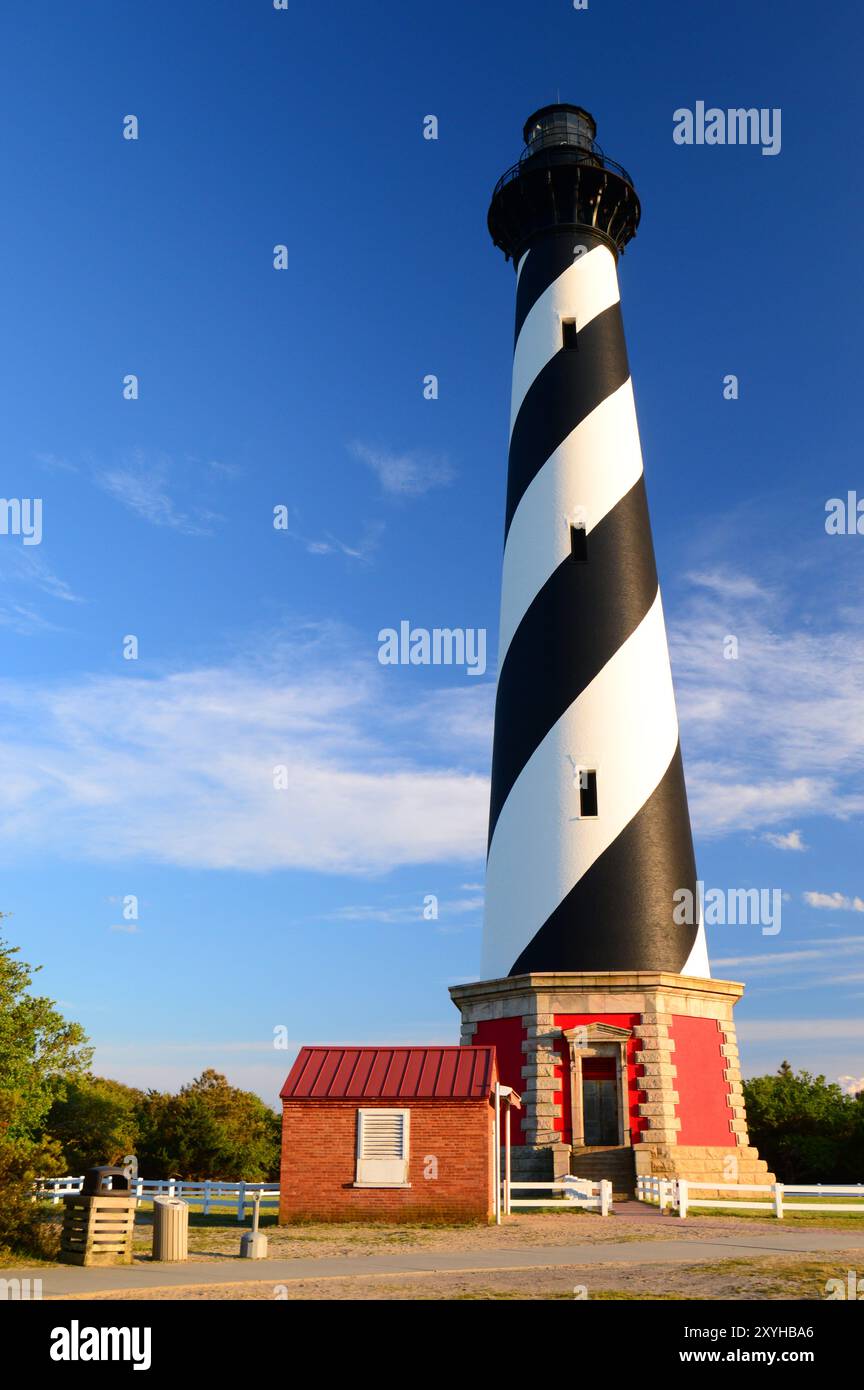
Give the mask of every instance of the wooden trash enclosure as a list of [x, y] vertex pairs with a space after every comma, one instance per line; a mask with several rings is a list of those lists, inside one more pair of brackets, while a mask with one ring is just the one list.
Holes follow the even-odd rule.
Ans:
[[66, 1198], [61, 1241], [60, 1259], [66, 1263], [94, 1266], [132, 1263], [132, 1243], [136, 1201], [126, 1195], [106, 1196], [71, 1196]]
[[129, 1191], [128, 1179], [118, 1182], [118, 1190], [113, 1190], [119, 1169], [92, 1169], [86, 1176], [82, 1193], [64, 1197], [64, 1214], [59, 1257], [62, 1262], [86, 1266], [105, 1266], [132, 1263], [132, 1245], [137, 1198]]

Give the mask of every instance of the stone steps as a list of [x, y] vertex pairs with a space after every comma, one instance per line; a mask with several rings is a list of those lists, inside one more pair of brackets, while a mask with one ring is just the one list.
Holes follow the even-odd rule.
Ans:
[[626, 1146], [605, 1148], [575, 1149], [571, 1151], [570, 1170], [573, 1175], [595, 1181], [606, 1179], [612, 1182], [614, 1198], [620, 1200], [631, 1198], [635, 1195], [635, 1162], [633, 1150]]

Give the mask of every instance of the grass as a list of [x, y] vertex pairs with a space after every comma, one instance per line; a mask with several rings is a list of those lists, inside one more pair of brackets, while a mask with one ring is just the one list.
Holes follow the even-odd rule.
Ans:
[[[864, 1236], [864, 1209], [859, 1213], [833, 1213], [829, 1210], [827, 1200], [825, 1208], [818, 1211], [795, 1211], [794, 1207], [784, 1205], [784, 1215], [781, 1221], [775, 1217], [772, 1211], [755, 1211], [747, 1209], [739, 1210], [706, 1206], [690, 1207], [687, 1219], [704, 1217], [727, 1218], [734, 1220], [756, 1220], [761, 1218], [782, 1227], [788, 1224], [795, 1224], [805, 1226], [825, 1226], [835, 1230], [845, 1230], [860, 1231]], [[672, 1216], [677, 1219], [677, 1212], [671, 1212]]]
[[846, 1252], [837, 1251], [833, 1262], [821, 1261], [774, 1262], [745, 1259], [719, 1261], [714, 1264], [699, 1264], [698, 1273], [722, 1279], [734, 1278], [738, 1274], [746, 1277], [743, 1283], [737, 1287], [737, 1291], [750, 1293], [756, 1298], [787, 1298], [795, 1296], [815, 1298], [825, 1298], [825, 1287], [829, 1280], [846, 1277]]
[[[541, 1295], [543, 1301], [593, 1302], [602, 1301], [712, 1301], [703, 1296], [694, 1296], [689, 1294], [665, 1292], [659, 1293], [605, 1289], [590, 1292], [587, 1299], [575, 1299], [572, 1291], [558, 1291]], [[525, 1301], [525, 1294], [514, 1291], [503, 1291], [492, 1289], [484, 1289], [455, 1295], [450, 1301], [483, 1300], [488, 1301]]]
[[[722, 1301], [734, 1295], [760, 1300], [789, 1300], [820, 1301], [825, 1298], [828, 1281], [839, 1278], [845, 1281], [846, 1273], [843, 1252], [838, 1252], [834, 1262], [809, 1260], [733, 1259], [663, 1270], [661, 1275], [655, 1270], [648, 1276], [653, 1279], [662, 1278], [674, 1287], [662, 1290], [631, 1287], [588, 1289], [588, 1301]], [[519, 1298], [519, 1292], [502, 1292], [491, 1289], [481, 1293], [460, 1295], [464, 1297]], [[572, 1291], [545, 1292], [544, 1298], [573, 1301]], [[639, 1281], [639, 1272], [630, 1270], [623, 1277]]]
[[[710, 1301], [703, 1298], [692, 1298], [689, 1294], [671, 1293], [631, 1292], [616, 1290], [599, 1290], [590, 1294], [588, 1300], [574, 1299], [573, 1293], [568, 1291], [558, 1291], [541, 1296], [543, 1301], [593, 1302], [604, 1301]], [[450, 1301], [469, 1301], [473, 1300], [496, 1301], [525, 1301], [525, 1294], [515, 1291], [504, 1291], [492, 1289], [483, 1289], [454, 1295]]]
[[596, 1215], [600, 1213], [588, 1211], [582, 1207], [562, 1199], [548, 1205], [526, 1208], [522, 1208], [517, 1205], [513, 1205], [511, 1215], [516, 1216], [529, 1213], [534, 1214], [581, 1215]]
[[0, 1265], [3, 1269], [30, 1268], [44, 1267], [49, 1268], [55, 1268], [58, 1262], [54, 1259], [12, 1252], [7, 1249], [0, 1249]]

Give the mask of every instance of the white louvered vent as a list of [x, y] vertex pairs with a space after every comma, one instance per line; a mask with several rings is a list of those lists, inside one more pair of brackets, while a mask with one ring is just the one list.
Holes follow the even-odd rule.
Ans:
[[362, 1110], [358, 1114], [356, 1182], [366, 1185], [397, 1185], [406, 1183], [408, 1179], [409, 1133], [410, 1112], [406, 1110], [376, 1109]]

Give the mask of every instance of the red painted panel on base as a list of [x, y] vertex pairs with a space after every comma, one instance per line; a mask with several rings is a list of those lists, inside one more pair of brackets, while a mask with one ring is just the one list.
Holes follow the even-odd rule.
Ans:
[[674, 1040], [675, 1048], [672, 1059], [677, 1071], [675, 1087], [679, 1097], [676, 1113], [682, 1124], [676, 1140], [680, 1145], [727, 1145], [735, 1141], [729, 1125], [731, 1116], [728, 1106], [729, 1086], [724, 1077], [727, 1063], [721, 1052], [723, 1033], [715, 1019], [673, 1015], [668, 1034]]
[[[521, 1046], [528, 1035], [519, 1016], [507, 1018], [481, 1021], [477, 1025], [471, 1043], [477, 1047], [494, 1046], [496, 1050], [498, 1077], [501, 1084], [510, 1086], [521, 1095], [527, 1083], [521, 1072], [526, 1059]], [[519, 1112], [514, 1112], [511, 1128], [511, 1145], [522, 1145], [525, 1141], [519, 1118]]]

